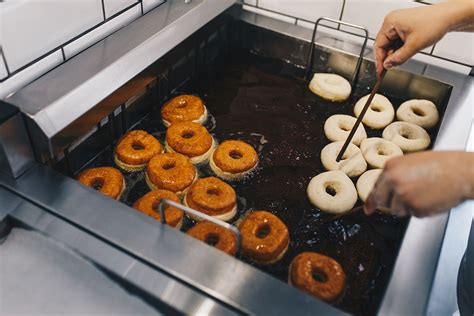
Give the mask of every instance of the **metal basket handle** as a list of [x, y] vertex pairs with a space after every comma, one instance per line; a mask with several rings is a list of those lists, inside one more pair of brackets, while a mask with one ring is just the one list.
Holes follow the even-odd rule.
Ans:
[[353, 76], [351, 80], [352, 85], [354, 88], [357, 84], [358, 77], [363, 58], [363, 56], [368, 39], [369, 35], [367, 28], [357, 25], [334, 19], [325, 17], [320, 17], [315, 23], [315, 27], [314, 27], [312, 35], [310, 52], [308, 58], [306, 66], [306, 80], [309, 80], [312, 70], [312, 65], [314, 56], [315, 44], [315, 39], [317, 31], [318, 26], [321, 21], [327, 21], [337, 23], [339, 28], [341, 24], [343, 25], [354, 28], [364, 31], [365, 35], [364, 43], [363, 43], [356, 66]]
[[185, 212], [185, 213], [189, 213], [197, 217], [204, 219], [222, 227], [231, 231], [236, 237], [237, 255], [241, 254], [241, 234], [239, 230], [235, 226], [198, 211], [183, 205], [167, 199], [161, 199], [158, 208], [160, 215], [162, 225], [166, 223], [164, 206], [167, 205], [175, 207]]

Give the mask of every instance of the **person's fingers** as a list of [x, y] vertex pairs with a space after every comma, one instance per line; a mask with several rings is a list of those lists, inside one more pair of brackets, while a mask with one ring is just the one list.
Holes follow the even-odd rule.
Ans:
[[409, 215], [411, 212], [410, 208], [405, 204], [399, 195], [395, 194], [394, 195], [390, 204], [390, 213], [398, 217], [403, 217]]
[[419, 48], [417, 43], [412, 37], [408, 37], [407, 40], [400, 48], [396, 50], [385, 59], [383, 66], [387, 70], [395, 66], [397, 66], [403, 63], [418, 52]]
[[390, 207], [390, 203], [392, 196], [392, 187], [390, 178], [385, 171], [383, 172], [377, 181], [372, 191], [367, 199], [364, 209], [364, 211], [368, 216], [377, 210], [375, 209], [382, 207], [386, 208]]
[[388, 52], [393, 43], [399, 40], [399, 36], [395, 28], [384, 25], [381, 29], [376, 38], [374, 45], [374, 58], [376, 66], [377, 75], [380, 76], [384, 69], [383, 65], [386, 58], [387, 58]]

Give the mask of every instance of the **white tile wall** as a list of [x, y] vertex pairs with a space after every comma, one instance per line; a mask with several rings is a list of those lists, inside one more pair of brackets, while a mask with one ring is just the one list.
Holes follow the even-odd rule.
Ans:
[[142, 0], [143, 8], [143, 12], [146, 13], [159, 5], [165, 2], [165, 0]]
[[244, 3], [252, 5], [257, 5], [257, 0], [244, 0]]
[[246, 10], [260, 14], [266, 16], [283, 21], [288, 23], [295, 24], [297, 19], [290, 17], [280, 14], [272, 12], [257, 8], [245, 5], [242, 7]]
[[8, 75], [5, 63], [4, 62], [2, 55], [2, 53], [0, 53], [0, 79], [3, 79], [7, 77]]
[[1, 17], [3, 29], [1, 36], [3, 51], [11, 73], [30, 62], [102, 21], [103, 17], [101, 0], [74, 0], [70, 1], [52, 0], [25, 0], [21, 1], [7, 1], [2, 4]]
[[0, 99], [4, 99], [10, 94], [14, 92], [28, 83], [39, 77], [45, 73], [63, 62], [62, 52], [58, 50], [37, 62], [28, 67], [20, 72], [12, 76], [5, 81], [0, 84]]
[[105, 14], [107, 19], [108, 18], [109, 18], [120, 11], [137, 2], [139, 1], [137, 0], [104, 0]]
[[72, 57], [88, 47], [104, 38], [119, 29], [128, 24], [132, 21], [141, 16], [141, 8], [137, 5], [118, 16], [105, 23], [88, 33], [74, 41], [64, 47], [64, 51], [66, 59], [68, 59]]
[[474, 33], [456, 32], [449, 33], [436, 44], [432, 55], [443, 57], [454, 61], [458, 61], [472, 66], [474, 65]]
[[261, 8], [283, 13], [292, 16], [309, 21], [316, 21], [318, 18], [323, 16], [336, 19], [340, 18], [343, 1], [341, 0], [259, 0], [257, 5]]

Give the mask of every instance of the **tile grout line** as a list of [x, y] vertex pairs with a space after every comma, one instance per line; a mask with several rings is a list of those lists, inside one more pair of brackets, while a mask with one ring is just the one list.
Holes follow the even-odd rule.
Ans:
[[103, 18], [104, 22], [106, 19], [105, 4], [104, 0], [101, 0], [102, 6]]
[[143, 0], [139, 0], [141, 8], [141, 14], [143, 17], [144, 13], [143, 4]]
[[[342, 20], [345, 7], [346, 0], [343, 0], [341, 11], [339, 19], [341, 22]], [[340, 30], [341, 24], [338, 24], [338, 25], [337, 29]]]
[[10, 77], [10, 73], [9, 66], [8, 66], [6, 58], [3, 52], [3, 49], [0, 45], [0, 54], [3, 61], [4, 62], [7, 73], [7, 77], [1, 80], [5, 80]]
[[65, 50], [64, 52], [64, 47], [61, 47], [61, 51], [63, 59], [63, 61], [66, 61]]

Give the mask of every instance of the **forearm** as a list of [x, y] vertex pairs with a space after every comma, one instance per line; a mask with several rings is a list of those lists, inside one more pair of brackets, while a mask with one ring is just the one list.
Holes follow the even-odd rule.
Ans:
[[474, 32], [474, 0], [448, 0], [448, 1], [441, 3], [438, 5], [445, 13], [447, 18], [448, 28], [448, 32], [454, 32], [458, 31], [469, 32]]
[[462, 156], [463, 165], [465, 166], [465, 177], [464, 181], [466, 182], [466, 191], [465, 198], [468, 199], [474, 199], [474, 153], [470, 152], [466, 152], [461, 154]]

